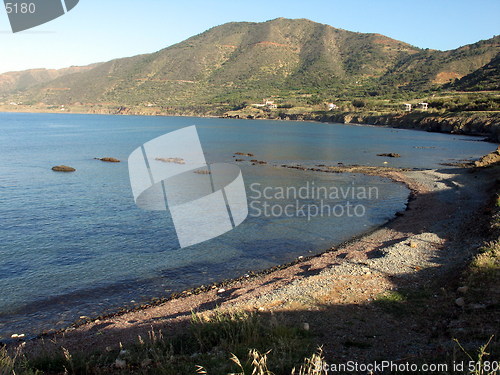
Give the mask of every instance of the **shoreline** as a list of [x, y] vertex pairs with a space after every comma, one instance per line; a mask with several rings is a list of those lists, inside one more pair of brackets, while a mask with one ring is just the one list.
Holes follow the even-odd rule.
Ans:
[[[300, 256], [291, 261], [260, 270], [249, 270], [245, 275], [237, 276], [210, 283], [192, 287], [160, 297], [154, 296], [137, 306], [129, 307], [117, 307], [108, 312], [83, 319], [77, 319], [63, 328], [57, 329], [48, 329], [36, 335], [24, 337], [25, 341], [34, 341], [55, 335], [63, 334], [97, 320], [101, 321], [118, 317], [130, 313], [138, 312], [190, 296], [198, 295], [236, 285], [241, 282], [251, 281], [286, 269], [322, 256], [327, 253], [347, 247], [384, 228], [400, 217], [407, 210], [410, 203], [418, 196], [419, 192], [404, 180], [395, 176], [393, 172], [401, 172], [416, 171], [416, 169], [387, 167], [343, 166], [333, 166], [321, 170], [317, 168], [298, 165], [275, 165], [266, 163], [261, 165], [276, 168], [296, 169], [324, 173], [356, 173], [388, 179], [395, 183], [402, 184], [410, 190], [405, 203], [405, 210], [396, 212], [394, 217], [380, 225], [362, 232], [338, 244], [325, 249], [318, 250], [316, 254]], [[15, 343], [16, 339], [2, 339], [0, 343], [9, 345]]]
[[[406, 210], [385, 224], [316, 255], [299, 258], [292, 262], [248, 275], [185, 291], [166, 299], [159, 299], [153, 303], [108, 315], [77, 322], [64, 330], [41, 335], [26, 342], [30, 350], [37, 350], [38, 344], [46, 339], [56, 341], [58, 345], [77, 350], [134, 342], [138, 335], [147, 336], [148, 331], [174, 326], [185, 327], [193, 311], [214, 311], [214, 309], [241, 309], [265, 313], [288, 308], [280, 302], [282, 293], [296, 295], [290, 302], [295, 306], [306, 293], [294, 293], [302, 288], [300, 284], [307, 284], [326, 273], [328, 279], [338, 280], [339, 272], [347, 270], [349, 276], [360, 276], [363, 283], [371, 283], [365, 303], [379, 294], [392, 288], [388, 275], [376, 274], [368, 264], [371, 258], [367, 255], [374, 252], [383, 253], [394, 244], [390, 244], [399, 238], [406, 244], [396, 244], [405, 247], [409, 237], [404, 235], [413, 224], [427, 230], [426, 226], [437, 219], [430, 210], [438, 203], [443, 206], [439, 211], [440, 215], [448, 215], [455, 208], [436, 200], [435, 194], [439, 195], [448, 188], [446, 176], [450, 174], [458, 189], [463, 189], [470, 193], [475, 191], [478, 187], [462, 185], [462, 180], [472, 181], [479, 180], [471, 175], [479, 172], [491, 179], [491, 171], [474, 171], [474, 169], [453, 168], [434, 170], [390, 170], [383, 168], [373, 175], [389, 178], [396, 182], [405, 184], [410, 190]], [[434, 238], [431, 232], [422, 238], [422, 232], [413, 236], [418, 243], [437, 242], [433, 251], [438, 252], [446, 245], [445, 239]], [[404, 271], [411, 280], [411, 273], [417, 273], [428, 268], [425, 264]], [[351, 296], [342, 296], [350, 300], [359, 295], [355, 293]], [[415, 251], [412, 246], [408, 248], [416, 253], [420, 246]], [[474, 209], [479, 204], [476, 198]], [[455, 220], [465, 220], [464, 216]], [[385, 272], [390, 274], [390, 267]], [[374, 242], [371, 246], [365, 243]], [[375, 247], [375, 242], [381, 245]]]
[[[97, 110], [79, 110], [63, 111], [52, 109], [46, 109], [14, 108], [4, 109], [0, 107], [0, 113], [56, 114], [104, 115], [117, 116], [136, 116], [169, 117], [217, 118], [224, 119], [289, 121], [304, 122], [325, 123], [392, 128], [431, 132], [453, 135], [459, 135], [485, 138], [480, 141], [492, 143], [500, 143], [500, 122], [493, 119], [487, 121], [483, 119], [477, 120], [472, 117], [475, 115], [485, 115], [480, 112], [468, 117], [454, 117], [455, 113], [431, 114], [424, 112], [403, 114], [399, 113], [390, 113], [373, 115], [368, 112], [345, 112], [317, 114], [310, 113], [276, 116], [245, 118], [230, 116], [175, 112], [170, 114], [161, 111], [151, 112], [142, 112], [132, 108], [123, 107], [109, 108]], [[479, 127], [481, 131], [473, 128]]]

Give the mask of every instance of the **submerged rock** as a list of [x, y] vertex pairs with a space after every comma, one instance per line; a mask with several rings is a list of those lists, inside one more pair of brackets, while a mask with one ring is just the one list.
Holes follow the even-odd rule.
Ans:
[[56, 166], [52, 167], [52, 170], [58, 172], [75, 172], [76, 170], [75, 168], [64, 165], [58, 165], [60, 166]]

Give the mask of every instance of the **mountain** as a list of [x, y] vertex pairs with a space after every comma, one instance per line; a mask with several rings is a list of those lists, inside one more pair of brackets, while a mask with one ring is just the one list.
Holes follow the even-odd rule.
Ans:
[[[230, 107], [275, 95], [304, 95], [329, 96], [350, 95], [359, 96], [389, 93], [399, 90], [422, 90], [440, 86], [451, 79], [460, 78], [472, 73], [489, 63], [500, 51], [500, 36], [450, 51], [424, 50], [379, 34], [356, 33], [302, 19], [288, 19], [281, 18], [261, 23], [240, 22], [220, 25], [155, 53], [113, 60], [83, 71], [70, 72], [48, 81], [40, 79], [36, 86], [33, 79], [24, 85], [25, 90], [15, 96], [16, 100], [34, 104], [63, 105], [78, 103], [84, 105], [150, 106], [202, 112], [215, 106]], [[20, 90], [24, 86], [19, 83], [12, 86]]]
[[500, 82], [500, 54], [497, 54], [491, 61], [479, 69], [465, 76], [451, 85], [450, 87], [460, 90], [468, 91], [489, 90], [499, 90]]
[[437, 85], [446, 84], [455, 79], [459, 79], [479, 69], [490, 62], [500, 51], [500, 35], [493, 38], [448, 51], [425, 50], [402, 59], [391, 69], [385, 74], [381, 82], [395, 84], [400, 86], [404, 86], [418, 88], [425, 88], [432, 84]]
[[39, 84], [49, 82], [57, 78], [70, 74], [84, 72], [90, 70], [99, 65], [100, 64], [94, 64], [87, 66], [73, 66], [68, 68], [58, 69], [32, 69], [23, 71], [9, 72], [0, 74], [0, 94], [22, 90], [24, 90], [35, 86]]

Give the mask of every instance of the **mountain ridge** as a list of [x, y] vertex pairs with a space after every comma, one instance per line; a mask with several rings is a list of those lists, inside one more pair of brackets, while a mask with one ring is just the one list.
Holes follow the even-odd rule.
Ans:
[[62, 74], [52, 79], [36, 81], [24, 86], [14, 85], [17, 90], [2, 91], [0, 74], [0, 94], [4, 100], [52, 105], [67, 105], [75, 103], [129, 106], [150, 106], [181, 109], [189, 107], [202, 113], [211, 107], [230, 108], [242, 103], [291, 92], [315, 95], [325, 100], [329, 97], [394, 95], [403, 92], [435, 89], [449, 85], [489, 64], [500, 51], [500, 36], [447, 51], [422, 49], [377, 33], [357, 33], [303, 19], [278, 18], [264, 22], [232, 22], [216, 26], [183, 41], [153, 53], [121, 58], [98, 64], [90, 69]]

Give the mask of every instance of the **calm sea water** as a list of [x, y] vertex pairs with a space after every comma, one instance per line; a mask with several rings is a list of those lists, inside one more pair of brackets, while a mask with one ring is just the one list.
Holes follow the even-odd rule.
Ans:
[[[241, 166], [250, 201], [258, 200], [252, 187], [299, 188], [312, 185], [341, 189], [377, 188], [378, 197], [328, 198], [329, 203], [343, 204], [347, 200], [366, 209], [362, 217], [330, 216], [308, 218], [298, 215], [271, 217], [255, 214], [234, 230], [210, 241], [181, 250], [168, 212], [143, 212], [135, 206], [130, 188], [127, 163], [103, 163], [93, 158], [111, 156], [126, 161], [131, 151], [151, 139], [182, 127], [196, 125], [208, 162], [232, 162], [234, 152], [252, 152], [260, 160], [277, 163], [382, 165], [386, 158], [377, 157], [376, 153], [399, 152], [403, 157], [389, 160], [390, 165], [399, 167], [438, 168], [440, 163], [475, 158], [493, 150], [495, 146], [470, 137], [372, 127], [312, 123], [164, 117], [136, 117], [53, 114], [10, 114], [0, 113], [0, 340], [14, 333], [36, 334], [46, 329], [62, 327], [84, 315], [97, 315], [199, 285], [241, 275], [293, 260], [298, 256], [313, 254], [381, 225], [405, 207], [408, 191], [405, 187], [382, 178], [351, 174], [325, 174], [243, 164]], [[295, 197], [272, 197], [266, 202], [279, 207], [295, 203]], [[69, 174], [51, 172], [51, 167], [60, 164], [74, 166], [78, 172]], [[309, 196], [301, 199], [301, 203], [316, 205], [320, 199]]]

